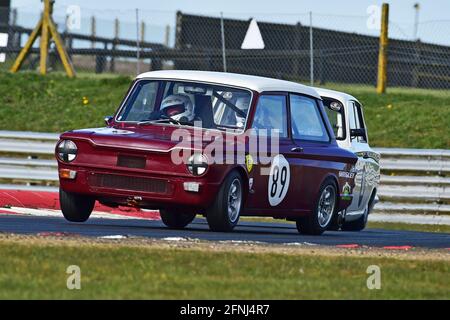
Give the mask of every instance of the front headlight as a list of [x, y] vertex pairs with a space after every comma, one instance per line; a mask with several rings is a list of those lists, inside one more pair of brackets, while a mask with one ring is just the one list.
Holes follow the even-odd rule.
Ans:
[[58, 158], [64, 162], [71, 162], [76, 158], [77, 152], [77, 147], [75, 143], [73, 141], [69, 140], [64, 140], [59, 143], [59, 144], [57, 148]]
[[200, 176], [204, 174], [207, 171], [208, 165], [207, 159], [205, 155], [201, 154], [193, 154], [189, 159], [187, 165], [189, 172], [195, 176]]

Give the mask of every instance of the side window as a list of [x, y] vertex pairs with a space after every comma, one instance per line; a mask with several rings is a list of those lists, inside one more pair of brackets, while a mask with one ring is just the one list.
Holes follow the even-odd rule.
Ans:
[[287, 114], [286, 97], [281, 95], [261, 95], [259, 99], [256, 110], [253, 120], [252, 129], [267, 129], [267, 134], [270, 134], [270, 130], [279, 130], [279, 137], [287, 137]]
[[316, 102], [314, 99], [297, 95], [290, 95], [291, 114], [292, 124], [292, 134], [294, 139], [325, 142], [329, 141], [330, 139]]
[[[354, 102], [350, 102], [350, 108], [352, 112], [352, 113], [349, 117], [349, 123], [350, 129], [365, 129], [364, 126], [362, 111], [360, 106]], [[366, 138], [359, 136], [355, 138], [353, 139], [355, 139], [359, 142], [366, 142]]]
[[346, 136], [345, 122], [344, 115], [344, 109], [338, 110], [331, 108], [331, 103], [335, 102], [335, 100], [328, 99], [324, 98], [323, 101], [323, 105], [324, 103], [326, 113], [334, 132], [335, 136], [337, 140], [345, 140]]

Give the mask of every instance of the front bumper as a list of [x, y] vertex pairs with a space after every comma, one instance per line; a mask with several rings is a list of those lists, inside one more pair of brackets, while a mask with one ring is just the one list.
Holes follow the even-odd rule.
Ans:
[[[199, 208], [206, 208], [212, 204], [220, 187], [219, 183], [210, 182], [206, 177], [187, 177], [156, 175], [150, 172], [145, 174], [118, 170], [113, 171], [97, 169], [60, 165], [59, 170], [68, 169], [72, 171], [76, 171], [75, 179], [60, 178], [60, 186], [64, 191], [74, 193], [92, 196], [105, 203], [139, 206], [139, 207], [157, 209], [167, 207], [178, 207], [183, 206]], [[192, 182], [198, 185], [198, 191], [186, 191], [185, 183]]]

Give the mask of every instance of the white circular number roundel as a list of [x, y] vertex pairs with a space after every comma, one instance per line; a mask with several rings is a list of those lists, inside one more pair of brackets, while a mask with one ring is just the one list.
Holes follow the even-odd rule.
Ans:
[[268, 196], [269, 202], [271, 206], [276, 206], [282, 202], [286, 195], [288, 191], [290, 182], [290, 168], [288, 162], [283, 155], [276, 155], [272, 161], [268, 183]]

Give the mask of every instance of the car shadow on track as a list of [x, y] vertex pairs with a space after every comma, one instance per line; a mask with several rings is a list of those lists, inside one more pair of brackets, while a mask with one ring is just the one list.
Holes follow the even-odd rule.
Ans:
[[81, 228], [88, 227], [88, 228], [109, 229], [114, 228], [114, 232], [155, 237], [166, 237], [175, 235], [181, 237], [185, 237], [189, 238], [194, 237], [211, 240], [222, 238], [225, 240], [239, 240], [271, 242], [272, 239], [278, 242], [281, 240], [288, 242], [324, 238], [333, 239], [331, 238], [339, 239], [348, 238], [348, 232], [342, 232], [328, 231], [320, 236], [311, 236], [299, 234], [295, 226], [286, 223], [254, 222], [242, 222], [231, 232], [216, 232], [210, 231], [208, 225], [204, 219], [197, 219], [185, 228], [180, 230], [171, 229], [166, 227], [161, 221], [148, 221], [137, 220], [133, 221], [127, 220], [120, 220], [113, 224], [111, 220], [99, 222], [92, 219], [86, 224], [75, 224]]

